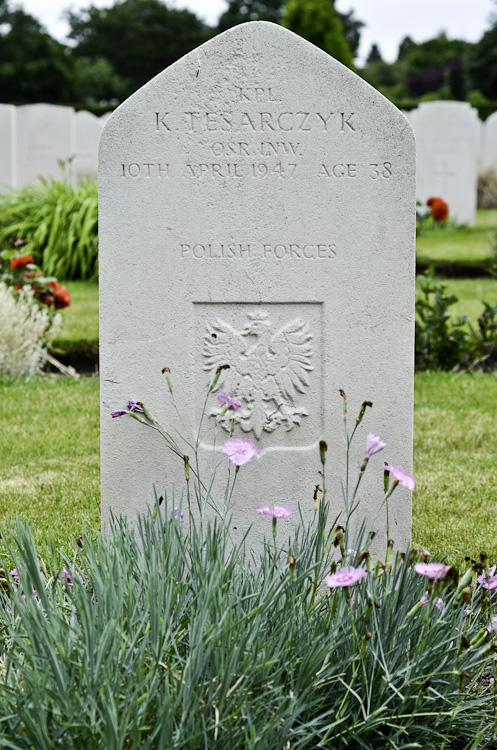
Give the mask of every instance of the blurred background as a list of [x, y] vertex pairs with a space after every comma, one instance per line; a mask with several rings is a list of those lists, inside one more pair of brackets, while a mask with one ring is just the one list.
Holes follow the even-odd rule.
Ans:
[[497, 5], [494, 0], [440, 0], [436, 3], [421, 0], [399, 3], [394, 0], [178, 0], [97, 0], [92, 4], [62, 0], [26, 0], [20, 3], [9, 0], [0, 0], [0, 88], [3, 102], [17, 105], [38, 102], [69, 105], [100, 115], [113, 108], [156, 74], [203, 42], [234, 25], [251, 20], [266, 20], [281, 23], [323, 49], [354, 70], [402, 109], [409, 110], [426, 101], [453, 100], [470, 102], [483, 121], [497, 109]]

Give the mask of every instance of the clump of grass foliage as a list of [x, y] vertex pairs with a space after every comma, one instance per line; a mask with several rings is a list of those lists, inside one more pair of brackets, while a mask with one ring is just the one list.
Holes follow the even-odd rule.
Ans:
[[489, 168], [478, 174], [477, 189], [477, 202], [478, 208], [489, 209], [493, 209], [497, 208], [497, 173], [495, 169]]
[[[255, 552], [230, 538], [231, 510], [218, 506], [185, 455], [142, 403], [132, 402], [114, 417], [127, 414], [158, 431], [185, 466], [186, 498], [157, 498], [154, 506], [133, 531], [124, 520], [114, 520], [106, 536], [82, 536], [71, 560], [51, 550], [38, 554], [29, 531], [21, 524], [3, 536], [3, 565], [14, 565], [13, 574], [4, 573], [0, 612], [3, 646], [0, 693], [0, 739], [4, 747], [48, 749], [61, 748], [226, 748], [399, 748], [484, 747], [493, 735], [497, 695], [487, 676], [492, 673], [497, 641], [493, 641], [494, 594], [471, 583], [477, 571], [491, 580], [485, 559], [467, 562], [465, 571], [447, 570], [444, 579], [428, 580], [413, 568], [428, 552], [414, 549], [393, 556], [393, 542], [388, 540], [383, 561], [374, 561], [365, 522], [353, 534], [350, 519], [357, 510], [359, 480], [351, 497], [344, 493], [344, 512], [332, 520], [326, 490], [326, 443], [320, 442], [322, 494], [316, 489], [314, 514], [300, 513], [300, 522], [289, 535], [273, 516], [272, 533]], [[356, 572], [357, 583], [333, 589], [325, 574], [339, 574], [345, 567]], [[385, 444], [370, 434], [362, 475], [372, 456]], [[384, 480], [386, 503], [398, 484], [387, 470]], [[346, 442], [349, 447], [366, 409], [365, 403]], [[198, 449], [201, 428], [196, 438], [187, 442], [189, 451]], [[218, 514], [208, 517], [207, 509], [218, 508]], [[190, 514], [190, 501], [200, 512]]]
[[64, 179], [51, 179], [0, 195], [0, 243], [13, 236], [29, 239], [29, 252], [33, 254], [44, 275], [57, 277], [66, 280], [80, 280], [95, 279], [98, 274], [98, 202], [96, 181], [84, 179], [74, 188]]

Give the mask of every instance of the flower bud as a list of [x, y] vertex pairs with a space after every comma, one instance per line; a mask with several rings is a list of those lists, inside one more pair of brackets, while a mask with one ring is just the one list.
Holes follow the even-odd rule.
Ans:
[[464, 680], [466, 679], [470, 680], [472, 679], [472, 675], [466, 671], [464, 669], [459, 675], [459, 689], [463, 691], [464, 685]]
[[324, 440], [320, 440], [319, 445], [320, 455], [320, 459], [323, 466], [325, 465], [326, 456], [327, 448], [328, 448], [327, 444]]
[[297, 580], [296, 579], [296, 561], [294, 556], [293, 555], [289, 555], [288, 559], [289, 567], [290, 579], [293, 581]]
[[470, 641], [468, 637], [464, 635], [462, 635], [460, 641], [459, 654], [461, 654], [463, 650], [467, 650], [470, 646]]
[[166, 378], [169, 391], [170, 391], [171, 395], [173, 394], [171, 378], [171, 371], [169, 367], [164, 367], [162, 370], [162, 374], [166, 374]]
[[313, 498], [314, 502], [314, 508], [316, 512], [318, 509], [318, 492], [322, 491], [318, 483], [315, 487]]
[[[390, 474], [389, 470], [385, 469], [384, 470], [384, 493], [387, 494], [389, 489], [390, 478]], [[384, 462], [384, 466], [388, 466], [387, 462]]]
[[365, 413], [367, 407], [373, 408], [372, 407], [373, 405], [371, 401], [364, 401], [361, 406], [356, 422], [356, 427], [361, 423]]
[[216, 370], [216, 372], [212, 383], [209, 390], [213, 390], [219, 380], [222, 371], [227, 369], [231, 369], [229, 364], [224, 364], [226, 365], [220, 365]]

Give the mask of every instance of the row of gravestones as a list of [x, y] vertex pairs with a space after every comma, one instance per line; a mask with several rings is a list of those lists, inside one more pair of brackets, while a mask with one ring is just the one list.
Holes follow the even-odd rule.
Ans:
[[10, 187], [20, 188], [40, 179], [53, 177], [61, 178], [62, 174], [60, 162], [64, 162], [65, 177], [72, 183], [79, 177], [96, 175], [98, 163], [98, 144], [107, 116], [99, 118], [86, 111], [75, 112], [74, 108], [41, 103], [16, 107], [0, 103], [0, 191]]
[[[461, 222], [474, 223], [476, 207], [476, 184], [478, 171], [488, 168], [497, 169], [497, 113], [481, 124], [476, 110], [466, 103], [454, 102], [432, 102], [421, 104], [418, 109], [404, 113], [412, 125], [417, 141], [417, 198], [423, 202], [431, 195], [439, 196], [448, 202], [451, 216]], [[17, 107], [0, 104], [0, 187], [23, 187], [38, 178], [61, 177], [60, 160], [66, 162], [66, 177], [71, 181], [78, 177], [96, 175], [98, 146], [102, 129], [108, 116], [99, 119], [87, 111], [75, 112], [72, 108], [45, 104], [36, 104]], [[139, 164], [130, 167], [134, 177], [138, 177]]]
[[478, 111], [465, 102], [439, 101], [421, 104], [417, 109], [404, 113], [410, 122], [415, 134], [417, 145], [417, 198], [425, 203], [429, 196], [441, 196], [449, 205], [451, 216], [461, 223], [475, 224], [477, 193], [476, 188], [478, 172], [491, 168], [497, 170], [497, 112], [483, 123], [479, 120]]

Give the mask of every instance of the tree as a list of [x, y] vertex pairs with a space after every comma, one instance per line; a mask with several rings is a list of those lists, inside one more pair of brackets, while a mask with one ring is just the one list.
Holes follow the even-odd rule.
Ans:
[[69, 50], [50, 36], [36, 19], [19, 8], [10, 10], [7, 0], [0, 0], [0, 88], [2, 101], [19, 104], [43, 101], [49, 103], [63, 103], [73, 99], [73, 67]]
[[406, 60], [410, 52], [416, 45], [412, 38], [406, 35], [400, 43], [398, 52], [397, 61], [400, 62]]
[[327, 52], [348, 67], [353, 68], [353, 56], [345, 37], [342, 22], [335, 8], [332, 0], [287, 0], [283, 10], [282, 25], [296, 33]]
[[450, 39], [442, 32], [437, 37], [419, 44], [412, 43], [405, 55], [405, 71], [407, 88], [412, 96], [419, 97], [430, 93], [440, 92], [440, 98], [449, 98], [463, 101], [465, 93], [464, 77], [465, 73], [465, 64], [470, 44], [462, 40]]
[[450, 61], [456, 58], [464, 59], [471, 45], [466, 41], [454, 39], [448, 39], [445, 33], [443, 32], [436, 37], [419, 44], [412, 44], [406, 56], [407, 69], [406, 70], [407, 75], [415, 75], [429, 69], [438, 68], [443, 66]]
[[186, 10], [171, 9], [158, 0], [118, 0], [111, 8], [99, 8], [92, 6], [79, 12], [69, 12], [67, 16], [70, 26], [70, 38], [76, 41], [75, 55], [92, 59], [105, 58], [118, 76], [129, 81], [128, 95], [181, 57], [212, 36], [212, 30], [200, 21], [196, 15]]
[[370, 51], [366, 60], [366, 66], [371, 64], [382, 60], [381, 53], [377, 44], [373, 43], [371, 47]]
[[[228, 8], [219, 19], [217, 31], [221, 32], [238, 24], [250, 21], [268, 21], [281, 24], [285, 0], [228, 0]], [[342, 23], [344, 34], [354, 57], [357, 53], [360, 41], [360, 32], [364, 23], [355, 18], [353, 9], [346, 13], [337, 13]]]
[[471, 89], [478, 90], [491, 100], [497, 100], [497, 17], [492, 20], [493, 25], [485, 32], [480, 41], [473, 45], [468, 54], [467, 69], [469, 84]]
[[284, 0], [228, 0], [228, 8], [220, 17], [217, 28], [218, 33], [234, 26], [244, 22], [260, 20], [280, 23], [282, 15], [282, 11]]
[[347, 13], [341, 13], [337, 11], [338, 15], [340, 18], [343, 26], [345, 38], [347, 41], [350, 49], [354, 58], [357, 56], [360, 42], [361, 30], [365, 23], [355, 18], [353, 9]]
[[75, 64], [75, 93], [76, 101], [91, 105], [102, 100], [124, 100], [130, 88], [130, 82], [117, 75], [108, 60], [102, 57], [93, 58], [77, 57]]

